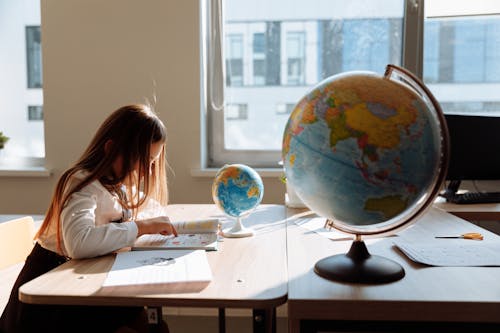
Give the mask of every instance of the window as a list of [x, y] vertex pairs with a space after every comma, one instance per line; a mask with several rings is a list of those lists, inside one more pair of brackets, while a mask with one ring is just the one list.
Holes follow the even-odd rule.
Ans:
[[276, 105], [276, 114], [280, 115], [284, 115], [289, 116], [292, 112], [295, 106], [295, 103], [280, 103]]
[[39, 121], [43, 120], [43, 107], [40, 105], [29, 105], [28, 108], [28, 120], [31, 121]]
[[[341, 0], [333, 2], [329, 0], [295, 0], [292, 5], [288, 0], [277, 0], [255, 3], [242, 0], [207, 0], [203, 2], [208, 24], [204, 29], [207, 33], [205, 56], [206, 71], [208, 152], [206, 166], [219, 167], [226, 163], [243, 163], [256, 167], [278, 167], [281, 158], [282, 134], [290, 113], [298, 100], [317, 83], [331, 75], [350, 70], [368, 70], [383, 74], [388, 63], [402, 65], [419, 74], [421, 70], [418, 60], [421, 55], [421, 39], [416, 38], [421, 30], [423, 11], [419, 0]], [[403, 45], [410, 45], [412, 50], [405, 50]], [[225, 64], [224, 69], [216, 64]]]
[[440, 6], [447, 1], [438, 2], [428, 1], [426, 5], [426, 17], [424, 23], [424, 45], [423, 56], [424, 60], [423, 75], [424, 81], [440, 103], [444, 113], [500, 115], [500, 59], [500, 2], [483, 3], [482, 6], [472, 3], [461, 3], [453, 2], [453, 6]]
[[228, 68], [227, 74], [227, 78], [226, 82], [227, 86], [243, 86], [243, 36], [239, 34], [232, 34], [227, 36], [227, 46], [228, 54], [226, 62], [226, 68]]
[[305, 74], [305, 32], [288, 32], [286, 37], [287, 75], [287, 84], [292, 85], [300, 85], [304, 84]]
[[266, 70], [265, 55], [264, 50], [265, 52], [265, 35], [263, 32], [253, 33], [253, 79], [255, 85], [265, 85], [265, 74]]
[[246, 120], [248, 117], [247, 109], [247, 105], [245, 104], [228, 104], [226, 107], [226, 120]]
[[0, 100], [0, 131], [10, 138], [4, 149], [0, 150], [0, 165], [8, 167], [20, 165], [42, 165], [45, 154], [43, 117], [42, 110], [43, 101], [42, 86], [41, 32], [40, 27], [40, 0], [12, 1], [0, 0], [0, 40], [3, 46], [0, 50]]

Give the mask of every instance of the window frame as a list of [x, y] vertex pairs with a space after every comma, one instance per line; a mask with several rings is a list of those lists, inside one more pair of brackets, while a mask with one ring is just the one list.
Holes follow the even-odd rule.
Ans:
[[[240, 163], [259, 168], [280, 168], [281, 150], [257, 150], [247, 149], [243, 150], [225, 149], [224, 144], [224, 98], [225, 76], [225, 60], [223, 46], [223, 0], [201, 0], [202, 30], [202, 87], [203, 111], [204, 117], [202, 121], [204, 140], [202, 150], [202, 166], [208, 168], [217, 168], [229, 163]], [[405, 0], [403, 21], [402, 56], [401, 65], [414, 73], [419, 77], [422, 77], [423, 47], [424, 0]]]

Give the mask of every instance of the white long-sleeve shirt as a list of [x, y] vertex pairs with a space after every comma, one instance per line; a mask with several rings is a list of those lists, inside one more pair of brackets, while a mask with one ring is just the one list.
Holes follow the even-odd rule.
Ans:
[[[57, 246], [56, 223], [51, 223], [49, 228], [38, 240], [41, 246], [54, 252], [73, 258], [88, 258], [106, 254], [124, 247], [132, 246], [138, 234], [138, 229], [135, 222], [111, 222], [121, 220], [123, 216], [123, 211], [117, 196], [112, 194], [98, 181], [94, 181], [70, 196], [61, 213], [61, 246], [63, 253], [59, 253]], [[81, 179], [84, 174], [77, 174], [75, 178]]]

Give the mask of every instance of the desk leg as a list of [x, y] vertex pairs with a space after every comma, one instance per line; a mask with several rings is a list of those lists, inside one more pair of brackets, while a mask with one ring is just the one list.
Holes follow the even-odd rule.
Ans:
[[300, 319], [293, 319], [289, 317], [288, 320], [288, 332], [291, 333], [300, 333], [301, 331], [300, 326], [301, 322]]
[[276, 333], [276, 308], [272, 308], [268, 309], [253, 309], [253, 332], [256, 333], [263, 332], [272, 333]]
[[219, 333], [224, 333], [226, 332], [225, 319], [225, 308], [219, 308], [218, 311], [218, 319]]

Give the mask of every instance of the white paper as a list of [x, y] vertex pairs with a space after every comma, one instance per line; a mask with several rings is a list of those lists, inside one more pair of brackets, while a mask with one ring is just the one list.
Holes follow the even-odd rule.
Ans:
[[394, 244], [406, 255], [413, 261], [424, 264], [434, 266], [500, 266], [500, 244], [488, 243], [480, 241], [468, 240], [447, 240], [443, 241], [438, 241], [430, 243], [413, 243], [402, 241], [395, 241]]
[[353, 239], [355, 236], [345, 233], [343, 233], [335, 229], [331, 228], [325, 227], [325, 223], [327, 219], [323, 217], [304, 217], [296, 220], [295, 223], [296, 224], [311, 231], [315, 232], [324, 237], [334, 240], [344, 240]]
[[104, 282], [103, 287], [148, 284], [161, 284], [191, 282], [209, 282], [212, 278], [211, 270], [204, 250], [154, 250], [150, 251], [137, 251], [121, 252], [117, 254], [113, 265]]

